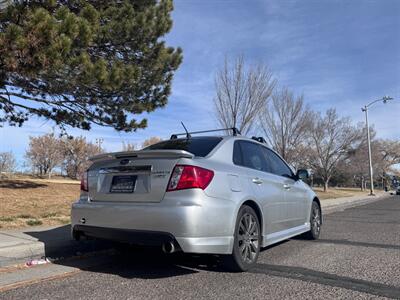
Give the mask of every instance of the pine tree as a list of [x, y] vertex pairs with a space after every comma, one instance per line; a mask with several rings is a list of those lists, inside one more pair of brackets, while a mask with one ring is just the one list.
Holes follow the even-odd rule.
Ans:
[[33, 115], [55, 121], [62, 129], [69, 126], [89, 130], [92, 124], [111, 127], [119, 131], [130, 131], [146, 127], [147, 123], [146, 119], [137, 120], [134, 116], [146, 112], [151, 112], [158, 108], [166, 105], [170, 93], [173, 76], [182, 61], [182, 52], [180, 48], [167, 47], [162, 37], [172, 29], [171, 12], [173, 8], [172, 0], [91, 1], [75, 0], [49, 0], [45, 1], [9, 1], [11, 4], [0, 10], [0, 122], [20, 126]]

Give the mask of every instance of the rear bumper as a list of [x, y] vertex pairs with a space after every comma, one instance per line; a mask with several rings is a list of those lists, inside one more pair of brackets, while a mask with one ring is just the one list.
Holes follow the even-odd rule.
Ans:
[[175, 238], [172, 234], [165, 232], [150, 231], [110, 228], [80, 225], [74, 225], [72, 236], [77, 239], [81, 236], [130, 243], [137, 245], [158, 246], [171, 242], [178, 245], [181, 250], [188, 253], [202, 253], [225, 254], [230, 254], [232, 251], [233, 237], [213, 237], [191, 238]]
[[235, 204], [231, 201], [209, 197], [201, 190], [188, 190], [168, 193], [160, 203], [132, 203], [88, 202], [79, 201], [73, 204], [71, 213], [73, 234], [82, 233], [90, 237], [128, 242], [135, 244], [152, 245], [160, 245], [165, 242], [176, 241], [183, 252], [194, 253], [227, 254], [232, 253], [233, 243], [233, 235], [235, 223]]
[[73, 235], [76, 239], [82, 236], [116, 241], [123, 242], [133, 243], [141, 245], [150, 245], [154, 246], [161, 245], [165, 243], [174, 241], [174, 237], [170, 234], [165, 232], [149, 231], [145, 231], [126, 229], [109, 228], [93, 226], [75, 225], [73, 229]]

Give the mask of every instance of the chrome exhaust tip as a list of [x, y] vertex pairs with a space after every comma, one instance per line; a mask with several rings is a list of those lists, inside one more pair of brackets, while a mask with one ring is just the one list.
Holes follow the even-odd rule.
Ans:
[[170, 254], [175, 252], [176, 250], [175, 246], [173, 242], [167, 242], [163, 244], [162, 245], [162, 250], [165, 254], [166, 253]]

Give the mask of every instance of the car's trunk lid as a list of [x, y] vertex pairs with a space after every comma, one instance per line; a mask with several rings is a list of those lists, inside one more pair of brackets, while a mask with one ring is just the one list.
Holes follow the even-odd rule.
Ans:
[[171, 173], [174, 167], [180, 158], [192, 158], [195, 156], [187, 151], [179, 150], [143, 150], [141, 151], [134, 151], [113, 153], [100, 155], [92, 158], [93, 164], [89, 169], [88, 175], [89, 193], [90, 201], [99, 202], [159, 202], [163, 199]]

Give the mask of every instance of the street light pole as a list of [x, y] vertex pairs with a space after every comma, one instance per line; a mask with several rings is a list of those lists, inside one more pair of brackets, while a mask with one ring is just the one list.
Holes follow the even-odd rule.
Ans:
[[367, 136], [368, 149], [369, 163], [370, 187], [370, 196], [375, 196], [374, 190], [373, 175], [372, 159], [371, 148], [370, 134], [368, 118], [368, 107], [375, 103], [379, 101], [383, 101], [383, 103], [385, 103], [390, 100], [393, 100], [393, 98], [388, 96], [384, 96], [383, 98], [373, 101], [367, 105], [360, 109], [365, 113], [366, 124]]
[[375, 196], [374, 192], [373, 175], [372, 159], [371, 152], [370, 133], [368, 119], [368, 108], [366, 105], [363, 109], [363, 110], [365, 113], [366, 123], [367, 137], [368, 149], [369, 163], [369, 167], [370, 185], [370, 194], [371, 196]]

